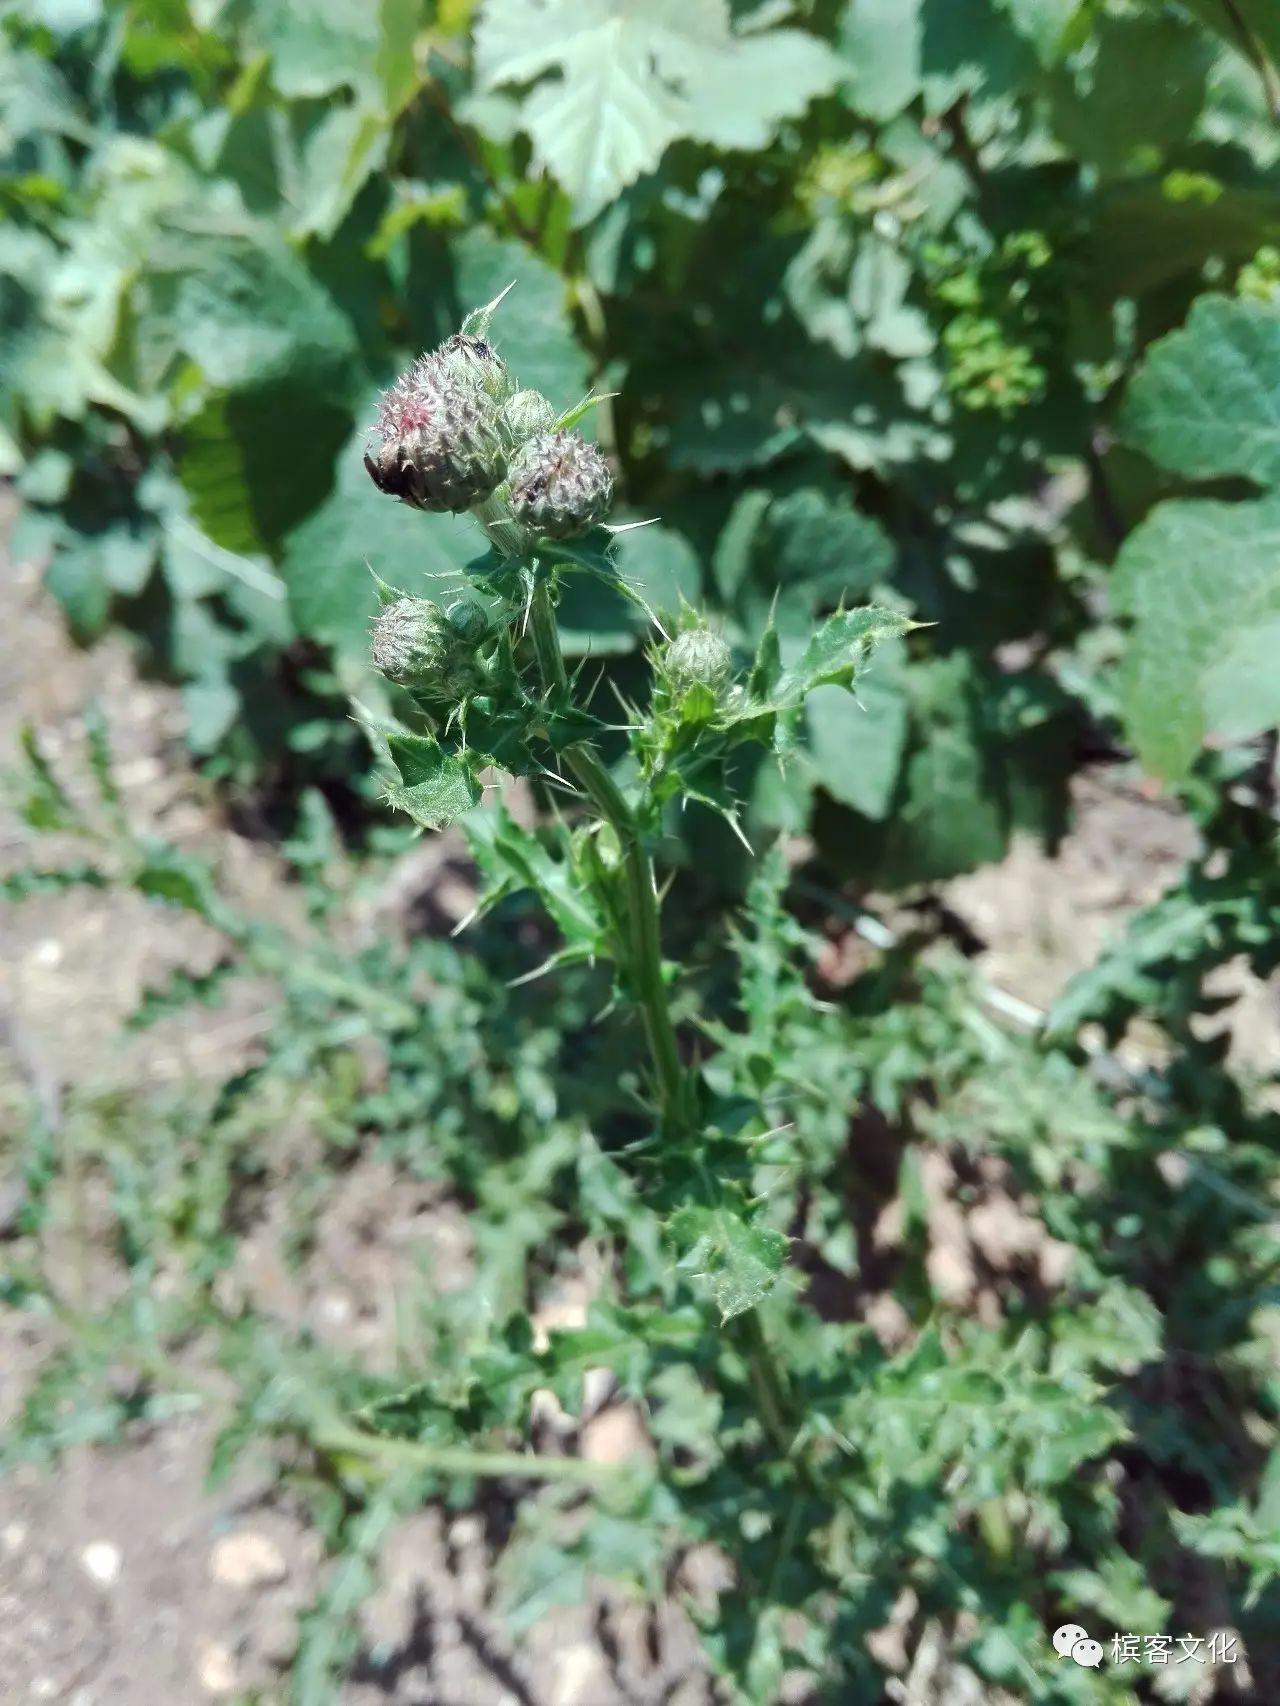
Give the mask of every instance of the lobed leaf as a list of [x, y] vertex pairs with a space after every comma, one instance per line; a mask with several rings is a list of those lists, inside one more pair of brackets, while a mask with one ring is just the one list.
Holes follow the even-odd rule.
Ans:
[[624, 188], [655, 168], [669, 145], [684, 136], [725, 148], [763, 148], [782, 119], [801, 113], [815, 97], [834, 88], [843, 69], [827, 45], [802, 31], [773, 29], [742, 37], [732, 33], [727, 0], [487, 0], [476, 28], [476, 66], [481, 87], [537, 84], [523, 102], [522, 117], [540, 163], [553, 172], [572, 197], [577, 221], [584, 224], [611, 203]]

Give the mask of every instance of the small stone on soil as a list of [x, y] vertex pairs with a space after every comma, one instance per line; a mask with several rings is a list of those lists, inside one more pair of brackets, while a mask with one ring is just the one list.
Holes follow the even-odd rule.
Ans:
[[81, 1563], [87, 1574], [100, 1585], [109, 1586], [115, 1583], [119, 1577], [123, 1561], [120, 1549], [111, 1541], [101, 1540], [86, 1544], [81, 1553]]
[[224, 1643], [212, 1640], [202, 1643], [197, 1662], [197, 1674], [201, 1687], [210, 1695], [229, 1695], [237, 1688], [238, 1678], [234, 1655]]
[[226, 1586], [241, 1589], [278, 1584], [287, 1577], [288, 1567], [284, 1556], [277, 1544], [266, 1534], [254, 1531], [240, 1531], [220, 1537], [210, 1552], [209, 1569], [213, 1579]]

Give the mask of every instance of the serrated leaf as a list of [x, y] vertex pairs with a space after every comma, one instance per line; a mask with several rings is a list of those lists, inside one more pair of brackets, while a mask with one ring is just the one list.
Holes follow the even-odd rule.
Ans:
[[604, 931], [579, 872], [568, 859], [556, 859], [536, 834], [518, 824], [504, 807], [475, 816], [466, 827], [471, 853], [490, 884], [482, 900], [487, 908], [505, 896], [528, 888], [539, 895], [569, 947], [583, 957], [591, 957], [603, 951]]
[[1130, 385], [1121, 423], [1127, 437], [1163, 466], [1194, 479], [1238, 474], [1268, 485], [1280, 485], [1280, 309], [1264, 303], [1208, 295], [1195, 302], [1185, 326], [1155, 343]]
[[483, 88], [536, 83], [521, 112], [538, 160], [556, 176], [573, 199], [577, 222], [585, 222], [611, 203], [624, 188], [655, 168], [669, 144], [685, 136], [725, 148], [763, 148], [783, 118], [801, 113], [814, 97], [835, 87], [843, 69], [827, 45], [798, 30], [767, 30], [743, 38], [733, 35], [726, 0], [487, 0], [476, 29], [477, 77]]
[[914, 625], [911, 619], [897, 612], [877, 606], [867, 606], [854, 610], [837, 612], [828, 618], [813, 637], [796, 663], [783, 671], [773, 690], [773, 699], [782, 706], [798, 705], [809, 692], [822, 685], [833, 684], [848, 687], [854, 680], [858, 666], [879, 642], [904, 635]]
[[398, 781], [388, 784], [386, 797], [391, 805], [406, 812], [420, 826], [430, 830], [440, 830], [472, 810], [479, 802], [482, 791], [471, 765], [464, 756], [446, 753], [430, 735], [393, 732], [386, 735], [386, 748], [398, 772]]
[[1121, 705], [1128, 729], [1143, 762], [1169, 781], [1185, 776], [1207, 736], [1238, 738], [1272, 725], [1277, 713], [1274, 658], [1255, 638], [1262, 631], [1274, 633], [1280, 616], [1280, 497], [1278, 493], [1256, 503], [1233, 504], [1205, 501], [1170, 502], [1159, 507], [1127, 540], [1118, 559], [1116, 591], [1135, 620], [1120, 678]]
[[683, 1252], [678, 1265], [705, 1288], [725, 1321], [756, 1306], [774, 1286], [785, 1262], [790, 1240], [780, 1231], [748, 1220], [725, 1205], [708, 1206], [692, 1205], [676, 1210], [667, 1223], [668, 1234]]

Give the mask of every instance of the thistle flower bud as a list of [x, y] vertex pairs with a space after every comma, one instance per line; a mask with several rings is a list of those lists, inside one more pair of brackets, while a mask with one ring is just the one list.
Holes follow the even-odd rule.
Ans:
[[587, 530], [605, 516], [612, 498], [613, 478], [601, 452], [572, 432], [560, 431], [535, 435], [516, 453], [509, 472], [510, 502], [513, 515], [530, 530], [552, 539], [568, 538]]
[[490, 618], [483, 605], [473, 599], [464, 599], [450, 608], [446, 614], [447, 623], [459, 640], [473, 646], [478, 646], [490, 633]]
[[722, 637], [709, 628], [701, 626], [687, 629], [677, 635], [668, 647], [662, 661], [663, 672], [673, 687], [680, 689], [701, 685], [716, 690], [726, 681], [732, 669], [731, 649]]
[[441, 382], [452, 382], [474, 393], [500, 403], [510, 396], [513, 386], [509, 370], [490, 343], [485, 338], [460, 332], [447, 338], [429, 358]]
[[433, 355], [416, 362], [380, 400], [378, 430], [382, 442], [375, 456], [365, 455], [365, 466], [378, 489], [420, 509], [461, 512], [488, 496], [503, 478], [506, 458], [493, 417], [493, 404], [479, 392], [445, 373]]
[[536, 390], [526, 389], [514, 393], [505, 404], [502, 411], [502, 424], [511, 442], [520, 446], [531, 437], [548, 434], [553, 431], [557, 417], [554, 408], [546, 398]]
[[391, 681], [434, 697], [456, 702], [479, 681], [475, 650], [489, 632], [489, 620], [483, 608], [473, 601], [465, 601], [446, 613], [429, 600], [405, 596], [384, 609], [373, 629], [371, 650], [374, 666]]

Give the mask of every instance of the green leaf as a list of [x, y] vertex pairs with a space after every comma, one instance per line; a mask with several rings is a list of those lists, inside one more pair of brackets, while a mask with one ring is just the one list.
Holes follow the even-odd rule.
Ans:
[[[465, 517], [428, 514], [397, 503], [375, 489], [362, 463], [366, 434], [361, 429], [342, 447], [333, 493], [286, 537], [280, 571], [299, 632], [332, 646], [347, 657], [366, 659], [371, 626], [380, 606], [374, 573], [402, 593], [439, 598], [462, 588], [465, 565], [474, 557], [478, 540], [472, 523]], [[360, 413], [369, 417], [373, 399]]]
[[210, 384], [222, 390], [261, 389], [272, 381], [285, 381], [294, 389], [310, 386], [321, 392], [349, 390], [356, 344], [351, 322], [297, 255], [266, 228], [244, 238], [198, 241], [192, 267], [178, 281], [172, 313], [172, 328], [177, 347], [199, 365]]
[[[1117, 563], [1116, 597], [1135, 622], [1120, 678], [1121, 707], [1142, 761], [1170, 781], [1185, 776], [1205, 738], [1242, 739], [1280, 722], [1272, 646], [1280, 627], [1280, 492], [1248, 505], [1179, 500], [1159, 506], [1125, 543]], [[1194, 479], [1238, 475], [1272, 486], [1280, 484], [1280, 313], [1269, 304], [1210, 295], [1196, 302], [1184, 327], [1155, 344], [1129, 388], [1122, 422], [1131, 440], [1168, 469]]]
[[589, 386], [588, 359], [575, 337], [567, 309], [565, 280], [524, 245], [477, 227], [458, 240], [452, 248], [457, 296], [463, 309], [489, 302], [514, 281], [515, 287], [499, 306], [488, 335], [523, 387], [539, 390], [554, 402], [576, 401]]
[[374, 0], [254, 0], [252, 11], [257, 33], [273, 59], [273, 80], [280, 93], [291, 98], [321, 97], [343, 87], [373, 82], [379, 51], [379, 12]]
[[675, 611], [683, 600], [692, 604], [701, 591], [701, 571], [696, 551], [684, 535], [670, 527], [655, 525], [630, 531], [618, 536], [615, 547], [618, 572], [629, 588], [654, 612]]
[[774, 1286], [785, 1262], [790, 1240], [778, 1230], [752, 1222], [725, 1205], [709, 1206], [692, 1205], [677, 1209], [667, 1222], [668, 1233], [683, 1253], [678, 1266], [698, 1281], [726, 1320], [755, 1307]]
[[538, 894], [571, 950], [581, 957], [592, 957], [604, 951], [604, 931], [581, 872], [570, 858], [557, 859], [535, 833], [520, 826], [503, 806], [474, 816], [465, 827], [472, 854], [489, 884], [481, 903], [486, 909], [507, 895], [528, 889]]
[[1135, 620], [1119, 681], [1124, 719], [1143, 762], [1170, 781], [1186, 775], [1207, 735], [1236, 739], [1272, 725], [1277, 713], [1274, 654], [1269, 656], [1259, 634], [1275, 633], [1280, 614], [1280, 492], [1256, 503], [1174, 502], [1161, 505], [1126, 541], [1117, 564], [1116, 593]]
[[849, 64], [847, 82], [853, 109], [868, 118], [881, 121], [894, 117], [919, 93], [921, 85], [921, 25], [919, 0], [848, 0], [841, 25], [840, 46]]
[[806, 647], [797, 663], [784, 670], [773, 691], [773, 697], [780, 705], [797, 705], [815, 688], [828, 684], [851, 687], [858, 667], [880, 641], [902, 636], [915, 625], [911, 619], [897, 612], [876, 606], [868, 606], [854, 610], [837, 612], [827, 619]]
[[472, 810], [480, 801], [482, 789], [466, 756], [446, 754], [432, 736], [406, 733], [389, 733], [386, 737], [387, 750], [398, 771], [398, 780], [388, 786], [386, 798], [392, 806], [404, 811], [420, 826], [430, 830], [440, 830]]
[[45, 585], [62, 607], [75, 638], [85, 641], [96, 637], [105, 626], [110, 608], [111, 590], [102, 553], [89, 537], [68, 534], [58, 544], [45, 575]]
[[904, 684], [905, 650], [899, 642], [889, 641], [877, 654], [875, 666], [857, 681], [856, 696], [835, 686], [819, 687], [807, 697], [805, 708], [809, 737], [809, 753], [816, 781], [835, 799], [875, 821], [885, 818], [892, 802], [907, 735], [909, 712]]
[[1280, 309], [1263, 303], [1208, 295], [1196, 301], [1184, 327], [1155, 343], [1128, 389], [1121, 426], [1128, 438], [1164, 467], [1195, 479], [1240, 474], [1266, 485], [1280, 485]]
[[768, 143], [782, 119], [800, 114], [816, 96], [834, 88], [841, 74], [840, 62], [826, 45], [798, 30], [765, 30], [745, 37], [732, 34], [727, 0], [487, 0], [476, 28], [476, 77], [483, 88], [537, 83], [523, 103], [522, 120], [534, 143], [535, 157], [556, 176], [573, 199], [576, 221], [584, 223], [611, 203], [624, 188], [655, 168], [670, 143], [685, 136], [723, 148], [758, 149]]

